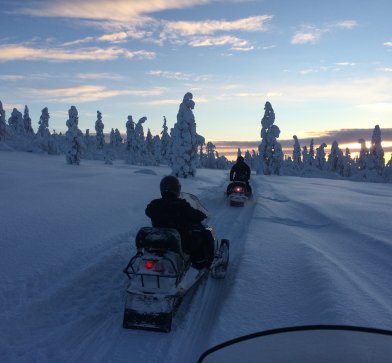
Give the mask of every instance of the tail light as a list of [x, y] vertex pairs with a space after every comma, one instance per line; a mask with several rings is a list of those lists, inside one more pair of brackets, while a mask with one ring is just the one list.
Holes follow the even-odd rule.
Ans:
[[148, 260], [144, 262], [144, 265], [146, 269], [151, 270], [154, 266], [156, 262], [154, 261]]
[[238, 187], [238, 186], [234, 188], [235, 193], [236, 192], [240, 192], [239, 193], [243, 192], [243, 188], [242, 187]]
[[152, 271], [163, 273], [165, 270], [164, 265], [161, 261], [147, 260], [145, 261], [144, 262], [144, 267], [148, 270], [154, 270]]

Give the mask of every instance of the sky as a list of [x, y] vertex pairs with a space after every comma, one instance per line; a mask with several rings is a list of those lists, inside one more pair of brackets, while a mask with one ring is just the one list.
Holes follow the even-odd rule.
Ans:
[[[390, 24], [391, 0], [366, 1], [362, 0], [329, 1], [245, 0], [114, 0], [109, 2], [102, 0], [0, 0], [0, 97], [8, 117], [14, 106], [21, 110], [28, 105], [35, 130], [43, 107], [48, 107], [50, 115], [49, 128], [65, 132], [69, 108], [74, 104], [79, 112], [79, 129], [94, 131], [97, 110], [102, 112], [106, 133], [113, 127], [123, 131], [129, 114], [136, 121], [146, 115], [145, 129], [150, 128], [153, 135], [161, 133], [164, 115], [170, 128], [175, 124], [179, 105], [185, 92], [192, 92], [196, 105], [194, 111], [198, 132], [208, 141], [260, 141], [260, 121], [263, 116], [265, 102], [270, 101], [276, 114], [275, 124], [281, 129], [280, 140], [290, 140], [294, 134], [301, 138], [331, 134], [343, 129], [372, 129], [379, 123], [381, 130], [392, 128], [392, 28]], [[358, 137], [355, 131], [347, 142], [356, 142]]]

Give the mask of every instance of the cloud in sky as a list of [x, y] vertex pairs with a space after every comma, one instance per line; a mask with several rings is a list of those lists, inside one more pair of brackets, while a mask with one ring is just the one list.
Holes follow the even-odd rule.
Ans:
[[154, 52], [142, 50], [131, 51], [126, 49], [115, 47], [104, 48], [94, 47], [74, 50], [57, 48], [34, 48], [16, 44], [0, 45], [0, 62], [3, 62], [19, 60], [38, 60], [55, 61], [59, 62], [64, 61], [85, 61], [98, 60], [102, 61], [118, 59], [119, 57], [132, 58], [138, 58], [153, 59], [156, 55]]
[[96, 101], [121, 95], [130, 95], [140, 97], [144, 97], [159, 96], [164, 92], [164, 88], [155, 88], [147, 90], [127, 90], [109, 89], [103, 86], [87, 85], [83, 85], [74, 87], [53, 88], [25, 89], [26, 94], [34, 98], [41, 99], [52, 102], [59, 102], [63, 103], [76, 102], [80, 103]]
[[231, 21], [221, 20], [193, 21], [185, 21], [169, 22], [165, 23], [163, 32], [168, 35], [182, 36], [205, 35], [211, 35], [220, 32], [245, 31], [250, 32], [263, 32], [267, 31], [267, 23], [274, 17], [270, 15], [263, 15], [261, 16], [255, 16]]
[[87, 79], [100, 80], [104, 79], [113, 80], [119, 80], [124, 78], [125, 77], [119, 74], [109, 73], [104, 72], [102, 73], [80, 73], [76, 75], [76, 78], [81, 79]]
[[388, 42], [383, 43], [383, 45], [388, 47], [392, 47], [392, 41], [388, 41]]
[[297, 31], [294, 35], [291, 40], [291, 44], [297, 45], [300, 44], [312, 43], [316, 43], [320, 41], [321, 37], [324, 33], [327, 33], [337, 29], [351, 30], [358, 26], [358, 23], [354, 20], [346, 20], [338, 22], [331, 24], [326, 25], [323, 27], [317, 27], [312, 25], [302, 26], [302, 29]]
[[0, 80], [9, 81], [16, 81], [25, 79], [27, 77], [20, 75], [0, 75]]
[[175, 72], [159, 70], [152, 70], [147, 72], [148, 75], [160, 77], [168, 79], [173, 79], [181, 81], [193, 81], [197, 82], [202, 81], [206, 81], [210, 78], [209, 77], [205, 75], [199, 76], [193, 74], [181, 72]]
[[207, 4], [211, 2], [210, 0], [156, 0], [152, 1], [140, 0], [113, 0], [109, 1], [105, 0], [65, 0], [55, 1], [47, 0], [34, 3], [35, 7], [24, 7], [16, 12], [39, 17], [57, 17], [80, 18], [83, 13], [82, 19], [109, 19], [114, 21], [127, 22], [144, 16], [147, 14], [170, 9], [178, 9], [191, 7], [195, 5]]
[[297, 45], [297, 44], [316, 43], [320, 37], [320, 33], [319, 33], [316, 28], [314, 31], [306, 31], [308, 32], [301, 31], [296, 33], [293, 37], [291, 41], [291, 43]]
[[189, 45], [193, 47], [219, 46], [230, 45], [235, 48], [240, 49], [244, 47], [247, 48], [249, 47], [249, 42], [245, 40], [238, 38], [234, 36], [227, 35], [223, 35], [225, 36], [198, 38], [193, 40], [189, 42]]

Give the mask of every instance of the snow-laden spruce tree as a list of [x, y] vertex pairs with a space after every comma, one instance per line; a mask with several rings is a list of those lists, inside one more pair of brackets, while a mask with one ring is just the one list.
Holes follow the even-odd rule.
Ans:
[[25, 132], [23, 117], [22, 113], [15, 108], [14, 107], [10, 117], [8, 121], [8, 123], [14, 136], [22, 136], [26, 133]]
[[49, 121], [50, 117], [47, 106], [41, 110], [41, 114], [39, 122], [38, 121], [39, 126], [37, 132], [37, 136], [41, 136], [40, 137], [45, 139], [49, 139], [50, 135], [49, 126]]
[[150, 130], [150, 128], [148, 128], [145, 141], [146, 145], [147, 153], [151, 154], [151, 156], [154, 152], [154, 149], [153, 138], [152, 134]]
[[[276, 170], [276, 165], [281, 165], [283, 161], [281, 150], [282, 150], [281, 146], [278, 142], [277, 139], [280, 133], [278, 126], [274, 125], [275, 119], [275, 115], [274, 111], [270, 102], [266, 102], [264, 109], [265, 110], [264, 115], [261, 121], [262, 128], [261, 133], [262, 142], [259, 146], [259, 160], [257, 170], [257, 174], [263, 174], [268, 175], [272, 173], [271, 166], [273, 158], [279, 158], [279, 160], [275, 160], [274, 163], [275, 165], [274, 170]], [[278, 150], [277, 155], [274, 156], [276, 150]]]
[[182, 103], [180, 104], [177, 116], [177, 121], [172, 130], [171, 139], [172, 137], [172, 147], [171, 164], [172, 172], [175, 176], [183, 178], [196, 175], [198, 143], [198, 137], [196, 131], [196, 124], [194, 115], [192, 110], [194, 109], [195, 103], [192, 99], [193, 97], [192, 93], [189, 92], [184, 95]]
[[216, 162], [215, 151], [216, 153], [216, 146], [211, 142], [207, 142], [206, 147], [206, 157], [204, 161], [203, 167], [207, 168], [214, 169], [217, 167]]
[[366, 146], [366, 141], [362, 138], [358, 140], [358, 143], [361, 145], [358, 160], [357, 162], [359, 170], [363, 170], [367, 169], [367, 166], [369, 162], [368, 160], [369, 156], [369, 151], [367, 147]]
[[315, 165], [318, 169], [323, 170], [326, 160], [325, 156], [326, 156], [325, 150], [323, 150], [327, 147], [326, 143], [322, 143], [316, 150]]
[[143, 124], [147, 121], [147, 117], [145, 116], [141, 118], [140, 118], [136, 124], [135, 129], [135, 139], [136, 143], [135, 147], [137, 164], [140, 165], [148, 165], [147, 156], [146, 158], [147, 153]]
[[23, 117], [24, 131], [24, 133], [28, 136], [32, 137], [34, 135], [34, 131], [32, 127], [32, 121], [29, 114], [29, 110], [26, 104], [25, 106]]
[[162, 156], [161, 145], [161, 140], [158, 134], [153, 137], [152, 144], [153, 142], [153, 152], [154, 164], [155, 166], [159, 166], [161, 161]]
[[370, 149], [369, 150], [369, 169], [372, 170], [376, 170], [376, 172], [380, 175], [382, 175], [385, 166], [384, 151], [381, 144], [381, 131], [379, 125], [376, 125], [373, 131]]
[[137, 143], [135, 129], [135, 124], [131, 115], [129, 115], [126, 124], [127, 135], [126, 146], [126, 155], [125, 159], [126, 163], [136, 165], [138, 161], [137, 156], [138, 158], [137, 151]]
[[252, 168], [252, 158], [251, 154], [249, 150], [248, 149], [245, 153], [244, 160], [247, 165], [251, 168]]
[[335, 140], [332, 144], [330, 153], [328, 157], [328, 162], [329, 170], [333, 172], [336, 172], [342, 175], [343, 175], [344, 163], [342, 150], [338, 147], [338, 142]]
[[6, 123], [6, 113], [4, 109], [3, 110], [3, 105], [1, 101], [0, 102], [0, 141], [4, 141], [7, 137], [8, 135], [8, 126]]
[[309, 159], [310, 159], [308, 151], [306, 144], [304, 147], [303, 145], [302, 152], [302, 161], [304, 166], [306, 166], [310, 165]]
[[202, 136], [198, 134], [196, 135], [197, 141], [198, 154], [197, 161], [197, 168], [201, 168], [204, 162], [204, 160], [206, 156], [204, 153], [203, 149], [203, 145], [205, 145], [205, 138]]
[[313, 165], [314, 163], [314, 156], [315, 158], [314, 149], [314, 142], [313, 137], [310, 142], [309, 151], [309, 165]]
[[65, 135], [67, 143], [66, 156], [66, 160], [68, 164], [73, 164], [80, 165], [80, 159], [83, 146], [83, 134], [79, 128], [78, 130], [78, 112], [75, 106], [71, 106], [68, 112], [69, 118], [66, 123], [68, 129]]
[[386, 165], [383, 171], [383, 177], [385, 182], [387, 182], [392, 183], [392, 156], [391, 154], [391, 158]]
[[115, 133], [114, 128], [112, 128], [109, 136], [110, 144], [113, 149], [116, 145], [116, 137]]
[[162, 127], [161, 136], [161, 158], [162, 162], [166, 162], [167, 163], [170, 159], [170, 154], [171, 140], [170, 136], [168, 132], [167, 121], [165, 115], [164, 118], [164, 122]]
[[47, 107], [46, 107], [41, 110], [41, 114], [40, 119], [38, 123], [39, 124], [38, 129], [36, 135], [36, 139], [35, 144], [36, 142], [37, 147], [44, 151], [49, 153], [50, 146], [51, 140], [51, 135], [49, 129], [49, 123], [50, 115]]
[[301, 164], [301, 149], [299, 141], [297, 136], [295, 135], [293, 135], [294, 142], [293, 151], [293, 164], [297, 167], [299, 167]]
[[[283, 163], [284, 158], [284, 154], [280, 143], [276, 141], [274, 144], [273, 149], [273, 153], [270, 168], [272, 174], [280, 175], [281, 174], [281, 170]], [[277, 129], [279, 130], [277, 126], [273, 125], [271, 129], [272, 129], [272, 132], [277, 132], [276, 128]]]
[[345, 154], [343, 158], [343, 176], [345, 177], [349, 177], [352, 175], [353, 171], [353, 161], [351, 157], [351, 153], [348, 147], [346, 147]]
[[102, 121], [102, 113], [99, 111], [97, 111], [97, 119], [95, 123], [96, 137], [96, 145], [97, 149], [102, 150], [104, 147], [105, 142], [104, 133], [104, 125]]

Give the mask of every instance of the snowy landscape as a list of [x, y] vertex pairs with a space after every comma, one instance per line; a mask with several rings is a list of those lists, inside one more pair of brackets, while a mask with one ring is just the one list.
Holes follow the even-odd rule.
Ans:
[[[392, 84], [390, 16], [391, 1], [367, 2], [343, 1], [322, 2], [310, 7], [308, 1], [198, 0], [181, 1], [25, 0], [2, 2], [0, 29], [0, 278], [0, 363], [196, 363], [201, 355], [212, 347], [245, 335], [290, 327], [335, 325], [388, 330], [392, 338], [392, 225], [390, 221], [392, 200]], [[389, 360], [390, 350], [371, 344], [355, 344], [338, 334], [331, 340], [320, 334], [329, 351], [345, 351], [347, 346], [362, 347], [355, 355], [365, 359], [380, 350]], [[290, 350], [267, 342], [265, 346], [291, 357]], [[179, 199], [179, 181], [193, 208]], [[305, 339], [316, 354], [319, 346]], [[208, 213], [207, 224], [213, 232], [200, 222]], [[221, 357], [236, 356], [227, 350]], [[162, 195], [164, 200], [148, 204]], [[137, 327], [157, 330], [128, 329]]]
[[77, 166], [67, 164], [64, 155], [53, 155], [2, 151], [0, 155], [0, 218], [1, 222], [0, 287], [0, 362], [195, 362], [202, 352], [214, 345], [242, 335], [273, 328], [309, 324], [343, 324], [392, 329], [392, 290], [390, 257], [392, 252], [390, 213], [392, 190], [389, 183], [367, 183], [296, 176], [252, 175], [254, 199], [241, 208], [230, 207], [223, 194], [228, 182], [228, 170], [198, 169], [195, 176], [181, 179], [182, 190], [197, 195], [210, 213], [209, 224], [215, 228], [219, 238], [228, 238], [231, 242], [229, 270], [224, 280], [208, 279], [184, 301], [176, 315], [171, 333], [162, 333], [122, 329], [125, 290], [128, 278], [121, 272], [135, 251], [134, 239], [139, 227], [151, 224], [143, 211], [151, 199], [159, 197], [159, 183], [162, 177], [173, 172], [169, 166], [136, 166], [117, 159], [109, 166], [98, 160], [84, 160]]

